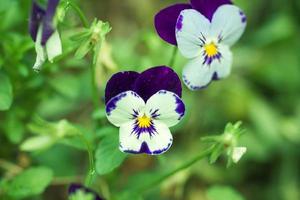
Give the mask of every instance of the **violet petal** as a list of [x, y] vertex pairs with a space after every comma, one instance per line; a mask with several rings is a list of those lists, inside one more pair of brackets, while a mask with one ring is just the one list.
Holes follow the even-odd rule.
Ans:
[[177, 45], [175, 34], [175, 28], [178, 16], [182, 10], [191, 8], [191, 4], [176, 4], [163, 9], [157, 13], [154, 20], [154, 24], [157, 32], [160, 37], [167, 42], [173, 45]]
[[44, 46], [49, 38], [50, 38], [54, 31], [53, 23], [53, 19], [55, 15], [56, 9], [58, 5], [60, 0], [48, 0], [48, 3], [46, 12], [45, 16], [43, 20], [43, 26], [42, 39], [41, 44]]
[[138, 78], [139, 74], [139, 73], [131, 71], [126, 71], [128, 72], [120, 72], [113, 75], [107, 83], [106, 85], [105, 94], [105, 103], [106, 103], [112, 98], [123, 92], [130, 90], [135, 90], [133, 89], [135, 81]]
[[190, 0], [192, 7], [197, 10], [202, 14], [208, 18], [211, 22], [214, 13], [217, 9], [220, 6], [226, 4], [232, 4], [231, 0]]
[[140, 74], [140, 76], [136, 79], [134, 89], [134, 91], [142, 97], [145, 102], [154, 94], [160, 90], [164, 90], [172, 92], [176, 94], [180, 97], [181, 97], [182, 93], [182, 89], [180, 80], [178, 76], [171, 68], [164, 66], [157, 66], [159, 67], [154, 67], [147, 70]]
[[32, 2], [31, 14], [29, 24], [29, 30], [31, 37], [34, 40], [32, 41], [36, 41], [37, 34], [39, 26], [44, 15], [45, 15], [45, 11], [41, 6], [37, 5], [39, 4], [35, 1]]

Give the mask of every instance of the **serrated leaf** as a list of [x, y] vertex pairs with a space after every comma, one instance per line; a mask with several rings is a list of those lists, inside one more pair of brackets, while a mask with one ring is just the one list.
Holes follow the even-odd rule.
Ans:
[[213, 186], [207, 190], [207, 194], [208, 200], [245, 200], [242, 195], [231, 187], [227, 186]]
[[118, 135], [112, 135], [105, 137], [99, 144], [96, 153], [96, 170], [99, 175], [103, 175], [108, 173], [112, 171], [119, 166], [120, 166], [126, 157], [126, 154], [120, 152], [119, 147], [119, 140], [117, 136]]
[[43, 167], [33, 167], [24, 171], [9, 182], [7, 183], [5, 191], [7, 196], [8, 196], [12, 198], [20, 199], [29, 197], [43, 193], [47, 186], [51, 183], [53, 176], [53, 172], [49, 168]]
[[0, 111], [4, 111], [9, 109], [12, 103], [13, 98], [12, 87], [11, 83], [9, 79], [6, 75], [2, 74], [0, 74]]

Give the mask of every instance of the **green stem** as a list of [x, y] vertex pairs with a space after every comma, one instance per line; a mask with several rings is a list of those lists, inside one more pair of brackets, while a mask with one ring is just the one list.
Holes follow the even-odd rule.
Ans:
[[176, 45], [173, 50], [171, 59], [169, 63], [169, 67], [172, 67], [174, 65], [176, 58], [178, 49]]
[[79, 135], [82, 141], [86, 146], [88, 154], [89, 160], [89, 170], [87, 176], [85, 180], [85, 184], [88, 188], [89, 187], [92, 181], [93, 177], [95, 174], [95, 165], [94, 161], [93, 150], [90, 143], [84, 136], [82, 133], [79, 133]]
[[87, 19], [83, 12], [81, 10], [79, 6], [74, 3], [74, 2], [70, 0], [69, 3], [69, 4], [74, 10], [78, 15], [81, 21], [85, 28], [88, 28], [89, 26], [88, 20]]
[[194, 164], [210, 155], [213, 149], [211, 146], [210, 148], [209, 148], [187, 162], [174, 169], [167, 173], [163, 175], [158, 179], [154, 181], [149, 185], [145, 186], [146, 187], [141, 188], [140, 192], [147, 190], [148, 188], [152, 188], [158, 185], [163, 181], [181, 171], [186, 169], [190, 167]]
[[92, 96], [94, 107], [94, 111], [96, 111], [100, 109], [100, 97], [98, 93], [98, 88], [96, 80], [96, 61], [93, 61], [91, 68], [91, 80], [92, 92]]

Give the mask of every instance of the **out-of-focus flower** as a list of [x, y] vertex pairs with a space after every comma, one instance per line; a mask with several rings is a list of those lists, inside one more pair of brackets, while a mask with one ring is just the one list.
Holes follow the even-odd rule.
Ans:
[[[43, 8], [34, 0], [32, 4], [32, 10], [30, 19], [29, 24], [29, 28], [30, 34], [35, 44], [36, 53], [37, 53], [36, 61], [33, 68], [36, 71], [40, 71], [42, 65], [47, 59], [51, 62], [53, 62], [53, 59], [58, 56], [62, 53], [62, 46], [60, 37], [58, 32], [56, 26], [55, 16], [58, 4], [59, 4], [59, 0], [48, 0], [48, 4], [46, 10]], [[62, 12], [58, 12], [62, 15]]]
[[202, 138], [203, 142], [211, 143], [212, 147], [212, 152], [210, 158], [210, 162], [213, 163], [218, 159], [221, 154], [225, 153], [228, 157], [227, 167], [228, 166], [229, 166], [233, 163], [238, 163], [242, 156], [246, 153], [247, 149], [247, 148], [242, 146], [238, 146], [238, 142], [240, 137], [243, 133], [244, 132], [240, 127], [242, 122], [238, 122], [234, 124], [229, 123], [226, 125], [225, 130], [223, 134], [219, 136], [210, 136]]
[[176, 125], [182, 118], [185, 112], [185, 107], [181, 97], [182, 90], [180, 80], [177, 74], [171, 69], [165, 66], [162, 66], [149, 69], [140, 74], [132, 71], [118, 73], [112, 76], [107, 84], [105, 94], [106, 108], [107, 118], [111, 123], [120, 128], [119, 135], [120, 140], [119, 147], [122, 152], [132, 153], [136, 154], [143, 153], [154, 155], [161, 154], [167, 151], [171, 147], [173, 139], [169, 127]]
[[105, 200], [102, 198], [94, 191], [79, 184], [71, 184], [68, 191], [69, 200]]
[[[204, 88], [213, 80], [218, 80], [226, 77], [231, 73], [232, 55], [230, 48], [241, 36], [245, 30], [247, 18], [241, 9], [231, 4], [230, 0], [212, 0], [208, 1], [202, 0], [191, 0], [191, 5], [187, 4], [178, 4], [165, 9], [158, 13], [155, 19], [156, 23], [156, 27], [160, 36], [170, 43], [179, 45], [177, 46], [182, 55], [190, 60], [183, 70], [183, 80], [186, 86], [191, 90], [198, 90]], [[169, 23], [169, 27], [166, 26], [166, 19], [173, 19]], [[176, 24], [172, 23], [177, 15]], [[170, 27], [174, 30], [174, 32], [170, 31]], [[175, 36], [176, 40], [173, 37], [173, 32]]]
[[231, 4], [231, 0], [190, 0], [190, 4], [186, 3], [175, 4], [163, 9], [156, 14], [154, 21], [155, 27], [160, 37], [167, 42], [173, 45], [177, 45], [177, 43], [175, 33], [175, 29], [177, 22], [177, 20], [181, 12], [182, 11], [186, 9], [194, 9], [201, 13], [203, 15], [209, 20], [211, 21], [213, 15], [219, 6], [227, 4]]

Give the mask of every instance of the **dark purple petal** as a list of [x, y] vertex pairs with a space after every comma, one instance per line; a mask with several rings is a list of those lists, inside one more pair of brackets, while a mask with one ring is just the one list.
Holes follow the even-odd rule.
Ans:
[[45, 15], [45, 11], [42, 7], [38, 5], [36, 1], [33, 1], [32, 6], [31, 14], [29, 24], [29, 30], [31, 37], [34, 40], [32, 41], [36, 41], [37, 34], [39, 26], [44, 15]]
[[94, 194], [95, 197], [94, 200], [105, 200], [102, 198], [94, 191], [79, 184], [71, 184], [68, 190], [68, 192], [69, 196], [77, 192], [77, 190], [83, 190], [84, 192]]
[[197, 10], [202, 14], [208, 18], [211, 22], [214, 13], [217, 9], [220, 6], [226, 4], [232, 4], [231, 0], [190, 0], [192, 7]]
[[160, 37], [167, 42], [173, 45], [177, 45], [177, 43], [175, 33], [175, 28], [178, 16], [182, 10], [191, 8], [191, 4], [176, 4], [162, 10], [158, 13], [156, 15], [154, 20], [154, 24], [157, 32]]
[[174, 93], [181, 97], [182, 91], [181, 83], [179, 78], [177, 74], [170, 68], [165, 66], [161, 66], [157, 67], [154, 67], [147, 70], [140, 74], [140, 76], [136, 79], [134, 89], [134, 91], [142, 97], [145, 102], [149, 99], [152, 95], [161, 90], [166, 90]]
[[126, 71], [128, 72], [120, 72], [113, 75], [107, 83], [105, 91], [105, 103], [108, 103], [109, 100], [114, 97], [123, 92], [130, 90], [134, 90], [134, 84], [139, 75], [139, 73], [131, 71]]
[[55, 12], [60, 0], [48, 0], [48, 3], [46, 12], [45, 16], [43, 20], [43, 29], [41, 45], [45, 45], [47, 41], [53, 33], [55, 31], [53, 25], [53, 19], [55, 15]]

